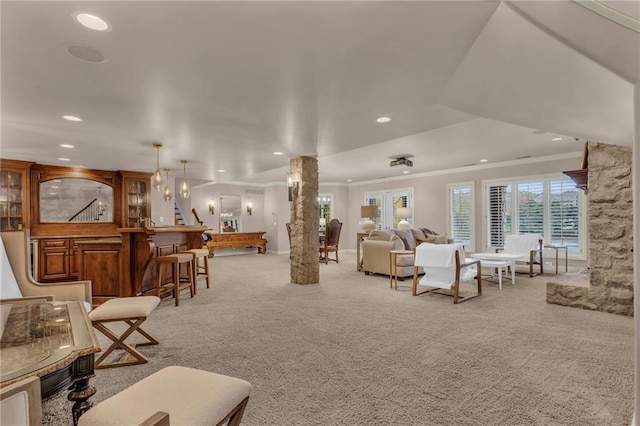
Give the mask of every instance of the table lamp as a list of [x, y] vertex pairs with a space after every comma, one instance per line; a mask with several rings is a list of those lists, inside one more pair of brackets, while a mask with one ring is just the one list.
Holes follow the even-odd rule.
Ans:
[[361, 218], [366, 220], [362, 221], [362, 230], [368, 233], [375, 229], [376, 227], [375, 223], [371, 219], [378, 217], [378, 206], [366, 206], [361, 206]]
[[401, 207], [396, 209], [396, 216], [401, 219], [397, 226], [397, 229], [402, 230], [406, 230], [411, 229], [411, 224], [406, 220], [412, 217], [412, 209], [408, 207]]

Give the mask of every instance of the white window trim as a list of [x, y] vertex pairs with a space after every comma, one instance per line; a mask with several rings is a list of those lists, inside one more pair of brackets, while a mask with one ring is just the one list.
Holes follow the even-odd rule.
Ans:
[[[502, 183], [516, 185], [519, 183], [524, 183], [539, 180], [568, 180], [566, 175], [559, 173], [551, 173], [553, 174], [534, 175], [509, 178], [491, 179], [481, 181], [482, 189], [482, 212], [483, 218], [481, 226], [482, 230], [482, 238], [481, 243], [485, 251], [490, 249], [488, 246], [488, 226], [487, 211], [488, 207], [487, 202], [487, 191], [489, 186]], [[580, 215], [579, 219], [582, 232], [581, 239], [580, 254], [569, 254], [568, 260], [579, 260], [583, 261], [587, 260], [588, 248], [588, 234], [589, 232], [587, 224], [587, 198], [583, 191], [579, 197], [580, 209]], [[555, 260], [555, 249], [544, 249], [544, 257], [552, 256]]]
[[470, 247], [465, 247], [465, 251], [472, 252], [476, 252], [476, 229], [475, 212], [476, 208], [475, 193], [475, 181], [469, 181], [465, 182], [451, 183], [446, 185], [447, 193], [447, 233], [451, 238], [453, 235], [451, 215], [452, 213], [451, 206], [452, 202], [451, 195], [452, 189], [457, 188], [470, 188], [470, 204], [471, 208], [470, 217], [470, 234], [471, 238], [470, 243]]
[[[387, 195], [398, 193], [406, 192], [408, 196], [407, 203], [408, 207], [412, 208], [412, 217], [410, 221], [412, 227], [416, 226], [415, 225], [415, 221], [416, 213], [414, 207], [414, 187], [408, 187], [404, 188], [394, 189], [389, 189], [377, 191], [368, 191], [364, 193], [364, 198], [363, 205], [367, 205], [370, 197], [380, 196], [383, 201]], [[381, 214], [380, 221], [382, 229], [392, 229], [384, 227], [390, 223], [384, 223], [389, 221], [393, 222], [393, 211], [390, 218], [386, 216], [383, 205]]]

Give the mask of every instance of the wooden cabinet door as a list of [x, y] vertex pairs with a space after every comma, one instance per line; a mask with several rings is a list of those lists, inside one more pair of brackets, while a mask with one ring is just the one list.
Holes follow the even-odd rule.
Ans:
[[122, 178], [122, 217], [123, 227], [140, 227], [144, 222], [144, 218], [150, 218], [151, 214], [150, 197], [150, 179], [151, 175], [147, 173], [120, 171]]
[[4, 160], [0, 159], [0, 231], [6, 231], [19, 230], [29, 227], [28, 215], [29, 211], [28, 182], [29, 168], [34, 163], [15, 160]]

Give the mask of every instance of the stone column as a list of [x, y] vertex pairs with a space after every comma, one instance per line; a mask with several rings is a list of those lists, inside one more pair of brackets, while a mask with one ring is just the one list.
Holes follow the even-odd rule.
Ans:
[[318, 207], [317, 201], [318, 195], [318, 164], [316, 158], [302, 156], [290, 160], [290, 172], [294, 183], [297, 187], [292, 196], [290, 225], [291, 229], [290, 265], [291, 282], [297, 284], [311, 284], [319, 282], [319, 235], [318, 230], [319, 226]]

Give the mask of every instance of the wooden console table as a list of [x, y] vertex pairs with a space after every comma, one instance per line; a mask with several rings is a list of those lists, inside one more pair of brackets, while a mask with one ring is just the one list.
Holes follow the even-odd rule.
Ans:
[[74, 422], [94, 404], [88, 399], [96, 393], [95, 388], [89, 385], [89, 379], [94, 376], [94, 354], [100, 351], [91, 323], [81, 302], [67, 302], [36, 300], [12, 301], [0, 304], [2, 331], [1, 348], [2, 362], [0, 366], [1, 378], [0, 387], [4, 387], [30, 376], [39, 376], [41, 383], [41, 395], [43, 399], [65, 389], [71, 390], [67, 398], [75, 403], [72, 409]]
[[263, 236], [266, 231], [256, 231], [252, 232], [234, 232], [212, 233], [207, 234], [212, 237], [206, 244], [209, 251], [209, 255], [211, 258], [214, 254], [214, 250], [226, 248], [258, 248], [258, 253], [265, 254], [267, 241]]

